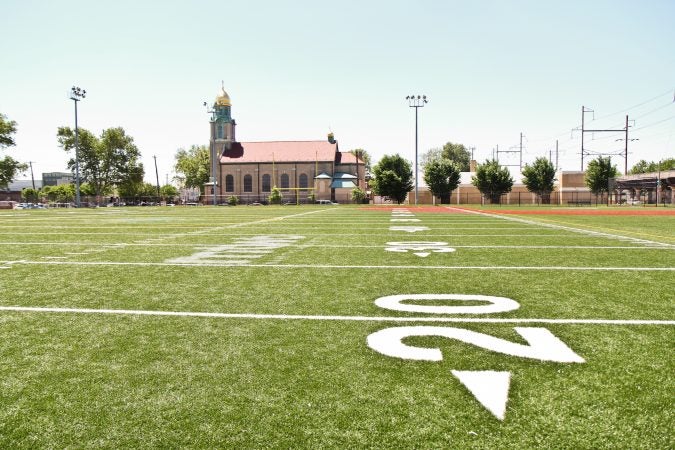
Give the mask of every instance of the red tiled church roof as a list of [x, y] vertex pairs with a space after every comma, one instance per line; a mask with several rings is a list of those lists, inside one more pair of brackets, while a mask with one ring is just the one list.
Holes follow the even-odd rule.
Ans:
[[332, 144], [327, 141], [270, 141], [268, 142], [239, 142], [233, 143], [232, 148], [224, 152], [221, 156], [220, 160], [221, 164], [234, 163], [266, 163], [274, 161], [277, 162], [295, 162], [336, 161], [342, 154], [338, 152], [337, 143]]

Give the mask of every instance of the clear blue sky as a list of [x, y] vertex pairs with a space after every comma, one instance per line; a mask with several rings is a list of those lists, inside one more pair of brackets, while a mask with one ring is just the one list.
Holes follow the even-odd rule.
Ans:
[[[142, 152], [147, 180], [154, 182], [153, 154], [157, 156], [161, 183], [171, 176], [176, 149], [208, 142], [208, 116], [201, 102], [213, 102], [222, 80], [232, 100], [239, 141], [324, 139], [330, 126], [343, 151], [364, 147], [376, 160], [384, 154], [400, 153], [411, 161], [414, 157], [414, 111], [405, 100], [407, 94], [426, 94], [431, 101], [419, 113], [419, 153], [452, 140], [473, 147], [479, 162], [491, 156], [496, 144], [502, 151], [518, 144], [520, 131], [524, 134], [524, 163], [545, 155], [560, 141], [560, 164], [564, 170], [580, 170], [580, 134], [569, 131], [580, 125], [582, 104], [595, 110], [596, 120], [586, 127], [623, 127], [626, 113], [637, 120], [629, 137], [641, 139], [630, 143], [629, 167], [639, 159], [655, 160], [675, 156], [675, 2], [671, 0], [621, 1], [339, 1], [123, 1], [113, 2], [4, 0], [0, 17], [0, 112], [18, 122], [17, 147], [3, 153], [34, 163], [36, 173], [65, 170], [67, 155], [56, 145], [57, 126], [74, 126], [73, 102], [67, 98], [71, 85], [87, 89], [87, 98], [79, 104], [79, 125], [98, 134], [107, 127], [124, 126]], [[622, 134], [586, 136], [588, 150], [611, 152], [623, 148]], [[517, 155], [502, 154], [502, 163], [517, 163]], [[612, 157], [622, 171], [623, 158]]]

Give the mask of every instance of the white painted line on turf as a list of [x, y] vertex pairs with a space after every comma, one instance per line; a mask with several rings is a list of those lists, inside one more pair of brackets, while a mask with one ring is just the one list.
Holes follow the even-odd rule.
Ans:
[[[573, 245], [568, 246], [562, 245], [454, 245], [453, 248], [479, 249], [590, 249], [595, 250], [599, 249], [606, 250], [675, 250], [675, 247], [670, 247], [658, 246], [650, 247], [641, 245], [623, 246], [597, 246], [587, 245], [585, 246]], [[87, 244], [67, 242], [0, 242], [0, 246], [4, 245], [11, 246], [31, 245], [48, 246], [67, 246], [71, 247], [75, 245], [90, 247], [97, 246], [101, 246], [105, 248], [138, 247], [204, 247], [208, 245], [207, 243], [194, 243], [190, 244], [180, 243], [142, 244], [134, 244], [130, 243], [126, 244]], [[298, 244], [291, 247], [298, 248], [345, 248], [344, 244], [339, 245], [333, 244]], [[349, 248], [381, 248], [383, 245], [372, 245], [348, 244]], [[84, 254], [88, 253], [63, 253], [73, 255]], [[435, 237], [439, 235], [432, 235]]]
[[462, 212], [475, 214], [486, 217], [499, 218], [503, 220], [533, 225], [537, 225], [542, 227], [565, 230], [589, 235], [639, 243], [643, 245], [650, 245], [675, 247], [675, 244], [670, 244], [627, 236], [608, 233], [561, 225], [553, 224], [504, 215], [488, 213], [483, 211], [467, 210], [461, 208], [449, 207], [445, 207], [449, 209]]
[[329, 209], [321, 209], [323, 210], [318, 210], [289, 215], [270, 218], [258, 220], [256, 221], [243, 223], [235, 224], [223, 227], [221, 228], [236, 228], [263, 223], [278, 221], [311, 214], [315, 214], [331, 210]]
[[[561, 266], [435, 266], [413, 265], [340, 265], [318, 264], [244, 264], [236, 267], [263, 268], [299, 269], [363, 269], [386, 270], [414, 269], [437, 270], [529, 270], [544, 271], [548, 270], [569, 271], [675, 271], [675, 267], [625, 267]], [[213, 263], [186, 263], [145, 262], [65, 261], [22, 261], [23, 264], [46, 265], [90, 265], [113, 266], [183, 266], [188, 267], [223, 266], [223, 264]]]
[[646, 325], [669, 326], [675, 325], [675, 320], [645, 320], [633, 319], [629, 320], [617, 319], [551, 319], [529, 318], [464, 318], [442, 317], [397, 317], [375, 316], [332, 316], [310, 315], [261, 314], [175, 311], [141, 310], [78, 308], [46, 307], [0, 306], [0, 311], [17, 312], [58, 313], [71, 313], [117, 315], [129, 315], [195, 317], [237, 319], [290, 320], [339, 321], [374, 322], [428, 322], [451, 323], [483, 323], [506, 324], [525, 324], [529, 323], [585, 325]]

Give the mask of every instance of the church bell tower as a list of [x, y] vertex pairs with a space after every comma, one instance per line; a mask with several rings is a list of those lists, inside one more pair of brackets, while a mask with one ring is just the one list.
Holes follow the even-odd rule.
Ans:
[[210, 121], [210, 160], [211, 172], [210, 183], [214, 206], [216, 203], [216, 196], [224, 194], [221, 179], [220, 157], [226, 152], [232, 148], [232, 145], [235, 141], [235, 128], [236, 124], [231, 115], [231, 103], [230, 98], [224, 89], [224, 83], [223, 83], [212, 107], [209, 111], [212, 115]]
[[224, 89], [224, 86], [222, 86], [216, 98], [212, 109], [211, 128], [211, 141], [217, 153], [221, 154], [225, 151], [230, 149], [235, 139], [235, 128], [236, 124], [231, 115], [231, 103], [230, 98]]

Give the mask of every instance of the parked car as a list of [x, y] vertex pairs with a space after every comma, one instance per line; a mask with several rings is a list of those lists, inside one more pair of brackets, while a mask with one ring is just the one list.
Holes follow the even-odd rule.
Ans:
[[318, 200], [317, 199], [316, 204], [327, 205], [338, 205], [338, 203], [337, 202], [333, 202], [330, 200]]

